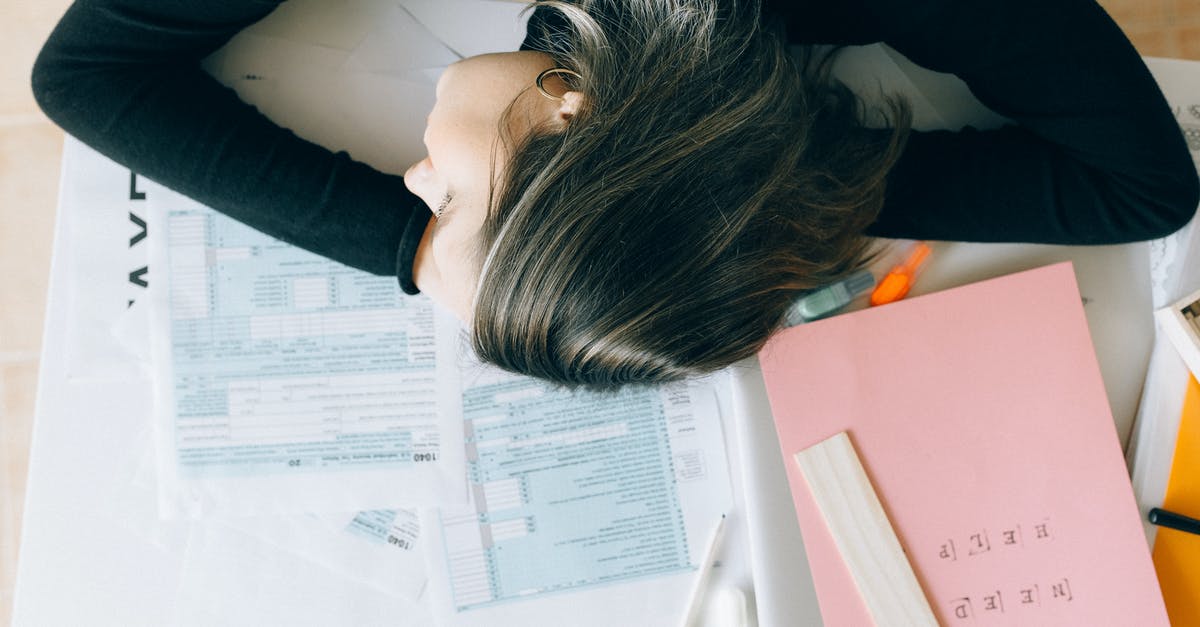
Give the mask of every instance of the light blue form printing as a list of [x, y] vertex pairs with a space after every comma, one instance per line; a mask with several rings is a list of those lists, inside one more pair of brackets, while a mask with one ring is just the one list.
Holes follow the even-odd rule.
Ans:
[[371, 543], [381, 545], [385, 544], [406, 551], [415, 549], [420, 533], [420, 523], [416, 511], [411, 509], [399, 510], [372, 510], [359, 512], [345, 527], [346, 532], [362, 538]]
[[659, 390], [627, 390], [611, 394], [556, 391], [534, 382], [516, 381], [467, 389], [464, 396], [468, 469], [476, 512], [471, 516], [442, 517], [454, 604], [459, 611], [547, 593], [691, 569], [683, 511], [680, 506], [664, 408]]
[[369, 510], [360, 512], [347, 524], [346, 531], [364, 538], [376, 544], [384, 544], [386, 541], [396, 515], [396, 510]]
[[401, 296], [395, 278], [369, 275], [273, 239], [208, 209], [169, 212], [171, 288], [171, 347], [174, 375], [176, 442], [181, 476], [238, 475], [370, 467], [403, 467], [413, 462], [414, 441], [435, 442], [434, 359], [433, 313], [425, 302]]

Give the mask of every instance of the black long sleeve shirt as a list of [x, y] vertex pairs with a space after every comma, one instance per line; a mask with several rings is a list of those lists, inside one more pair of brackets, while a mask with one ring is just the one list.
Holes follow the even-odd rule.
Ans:
[[[1178, 126], [1148, 71], [1119, 29], [1093, 0], [844, 0], [825, 2], [777, 0], [766, 4], [785, 20], [791, 42], [857, 44], [884, 41], [922, 66], [960, 76], [983, 103], [1017, 123], [997, 130], [914, 132], [889, 178], [884, 208], [869, 235], [920, 239], [1095, 244], [1142, 240], [1166, 235], [1189, 221], [1199, 201], [1197, 177]], [[406, 292], [417, 293], [412, 280], [413, 257], [431, 212], [403, 186], [403, 180], [307, 141], [271, 121], [201, 69], [199, 61], [279, 5], [277, 0], [79, 0], [65, 14], [38, 57], [33, 73], [34, 95], [47, 115], [74, 136], [134, 170], [276, 238], [374, 274], [395, 274]]]

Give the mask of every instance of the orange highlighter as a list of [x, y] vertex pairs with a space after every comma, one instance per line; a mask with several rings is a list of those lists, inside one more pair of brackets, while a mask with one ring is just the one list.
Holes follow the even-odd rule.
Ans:
[[893, 302], [901, 299], [909, 292], [918, 272], [927, 260], [931, 250], [928, 244], [918, 241], [911, 246], [903, 263], [895, 266], [878, 284], [872, 293], [870, 299], [871, 306], [877, 306]]

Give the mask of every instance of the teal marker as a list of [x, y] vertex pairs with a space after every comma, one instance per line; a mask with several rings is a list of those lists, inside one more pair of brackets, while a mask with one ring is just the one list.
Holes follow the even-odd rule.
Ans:
[[785, 325], [789, 327], [823, 318], [833, 314], [849, 304], [856, 298], [875, 287], [875, 279], [869, 270], [864, 270], [833, 284], [820, 288], [797, 299], [786, 315]]

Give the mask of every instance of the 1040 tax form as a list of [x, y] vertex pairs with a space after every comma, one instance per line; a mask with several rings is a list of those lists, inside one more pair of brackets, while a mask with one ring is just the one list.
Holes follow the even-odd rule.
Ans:
[[160, 237], [152, 238], [151, 267], [164, 269], [151, 289], [155, 380], [161, 511], [166, 516], [198, 517], [375, 509], [465, 501], [463, 448], [452, 354], [440, 354], [435, 339], [439, 318], [428, 298], [402, 296], [394, 278], [369, 275], [280, 242], [167, 189], [154, 188], [149, 216]]

